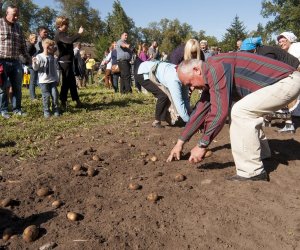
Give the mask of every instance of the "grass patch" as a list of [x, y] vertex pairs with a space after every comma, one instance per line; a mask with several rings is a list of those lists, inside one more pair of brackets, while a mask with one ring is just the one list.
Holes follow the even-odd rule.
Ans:
[[111, 124], [115, 124], [119, 122], [126, 123], [136, 117], [144, 119], [152, 119], [154, 112], [155, 100], [151, 94], [145, 95], [135, 91], [131, 94], [121, 95], [96, 84], [84, 89], [79, 89], [79, 95], [81, 100], [84, 104], [84, 108], [80, 109], [75, 108], [75, 104], [70, 98], [68, 101], [68, 110], [59, 117], [53, 117], [44, 120], [40, 89], [36, 89], [39, 102], [31, 102], [28, 89], [23, 88], [23, 95], [22, 104], [23, 110], [27, 113], [27, 117], [21, 117], [13, 116], [7, 120], [1, 117], [1, 126], [0, 135], [1, 141], [0, 148], [0, 152], [12, 155], [18, 154], [21, 159], [26, 158], [35, 157], [39, 151], [44, 150], [43, 142], [46, 140], [54, 140], [54, 137], [60, 134], [66, 134], [103, 125]]

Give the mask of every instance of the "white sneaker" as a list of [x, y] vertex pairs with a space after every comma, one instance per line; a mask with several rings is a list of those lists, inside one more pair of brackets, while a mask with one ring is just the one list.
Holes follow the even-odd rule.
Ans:
[[295, 133], [295, 129], [294, 124], [287, 123], [286, 125], [285, 123], [285, 127], [277, 131], [280, 133]]

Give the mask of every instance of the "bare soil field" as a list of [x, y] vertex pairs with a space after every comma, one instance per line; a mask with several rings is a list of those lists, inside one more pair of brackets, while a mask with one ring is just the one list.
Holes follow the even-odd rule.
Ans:
[[[167, 163], [165, 161], [182, 128], [166, 126], [162, 129], [151, 128], [151, 121], [142, 121], [137, 119], [133, 121], [96, 127], [90, 130], [78, 128], [76, 133], [59, 133], [56, 137], [44, 142], [45, 148], [35, 159], [19, 160], [18, 155], [1, 154], [0, 195], [2, 207], [0, 207], [0, 237], [6, 228], [11, 228], [13, 236], [8, 241], [0, 240], [0, 249], [137, 249], [300, 249], [300, 129], [294, 134], [278, 134], [276, 126], [265, 129], [274, 156], [264, 163], [270, 175], [270, 182], [230, 182], [225, 178], [236, 173], [230, 146], [227, 124], [211, 145], [213, 155], [199, 164], [193, 165], [188, 162], [188, 152], [195, 144], [199, 135], [195, 136], [185, 147], [183, 160]], [[23, 230], [30, 225], [36, 225], [40, 229], [36, 240], [28, 243], [22, 237]], [[75, 212], [80, 215], [77, 221], [67, 220], [67, 212]], [[49, 189], [48, 194], [38, 195], [37, 191], [45, 186]], [[146, 198], [152, 193], [158, 194], [157, 201], [150, 201]], [[186, 177], [183, 181], [177, 182], [174, 176], [179, 173]], [[128, 184], [139, 184], [138, 190], [131, 190]], [[51, 205], [56, 199], [63, 203], [56, 208]], [[73, 170], [74, 164], [79, 164], [81, 169]], [[4, 198], [10, 198], [9, 204], [3, 204]], [[1, 145], [1, 147], [13, 147], [13, 145]], [[89, 173], [95, 168], [95, 173]]]

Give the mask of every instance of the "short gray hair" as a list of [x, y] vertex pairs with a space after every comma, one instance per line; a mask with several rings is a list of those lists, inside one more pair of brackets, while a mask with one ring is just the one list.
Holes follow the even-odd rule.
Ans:
[[196, 59], [188, 59], [190, 60], [185, 60], [181, 62], [178, 66], [178, 67], [177, 71], [182, 74], [187, 75], [188, 73], [188, 75], [192, 73], [193, 71], [192, 69], [196, 66], [200, 65], [201, 68], [202, 66], [202, 60]]

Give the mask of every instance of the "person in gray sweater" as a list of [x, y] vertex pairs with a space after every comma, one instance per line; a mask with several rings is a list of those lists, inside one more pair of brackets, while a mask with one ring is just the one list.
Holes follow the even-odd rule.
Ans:
[[47, 38], [42, 41], [43, 52], [32, 58], [32, 66], [34, 70], [38, 72], [38, 80], [41, 87], [44, 115], [45, 118], [49, 118], [51, 114], [50, 111], [50, 96], [52, 99], [52, 111], [56, 117], [60, 115], [59, 111], [58, 100], [58, 89], [57, 91], [58, 78], [56, 64], [56, 59], [54, 58], [55, 42]]

